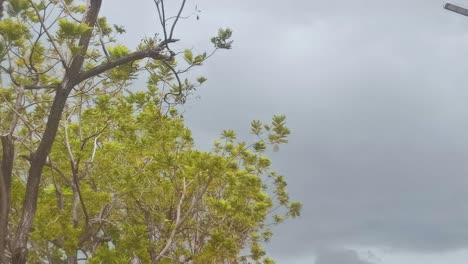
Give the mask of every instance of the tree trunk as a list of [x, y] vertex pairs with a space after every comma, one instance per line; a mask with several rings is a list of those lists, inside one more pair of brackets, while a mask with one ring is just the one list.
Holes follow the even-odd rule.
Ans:
[[72, 217], [73, 227], [76, 228], [78, 227], [79, 222], [79, 218], [78, 214], [80, 202], [79, 195], [76, 186], [72, 186], [73, 194], [73, 198], [72, 213]]
[[5, 253], [8, 230], [7, 226], [8, 224], [8, 209], [9, 205], [8, 198], [8, 188], [6, 188], [6, 185], [4, 177], [3, 172], [2, 173], [3, 165], [0, 169], [0, 263], [5, 263], [7, 262]]
[[61, 89], [58, 90], [52, 105], [45, 131], [41, 142], [37, 150], [33, 157], [28, 175], [26, 190], [26, 195], [23, 207], [22, 217], [17, 230], [12, 250], [12, 263], [17, 264], [26, 264], [27, 244], [29, 235], [37, 207], [38, 192], [43, 169], [55, 138], [59, 125], [61, 117], [66, 101], [71, 89]]
[[78, 259], [76, 254], [72, 256], [68, 256], [67, 259], [67, 264], [76, 264], [78, 263]]
[[13, 136], [11, 134], [1, 137], [2, 147], [2, 160], [0, 164], [0, 263], [7, 263], [5, 251], [7, 247], [8, 227], [8, 220], [10, 208], [11, 194], [11, 182], [13, 166], [15, 152], [14, 147], [14, 141]]
[[[61, 118], [68, 96], [75, 85], [78, 84], [78, 79], [92, 35], [92, 30], [88, 30], [81, 35], [78, 45], [81, 49], [72, 60], [66, 72], [60, 88], [58, 88], [49, 114], [44, 134], [37, 150], [33, 157], [28, 175], [25, 200], [23, 205], [22, 216], [15, 235], [15, 240], [12, 247], [12, 264], [25, 264], [27, 256], [27, 246], [29, 237], [37, 207], [37, 202], [42, 171], [55, 139]], [[102, 0], [88, 0], [88, 7], [83, 19], [83, 23], [87, 24], [91, 29], [95, 26], [102, 2]]]

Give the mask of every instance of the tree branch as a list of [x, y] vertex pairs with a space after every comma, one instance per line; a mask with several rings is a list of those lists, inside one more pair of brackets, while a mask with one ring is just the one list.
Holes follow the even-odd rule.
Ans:
[[173, 33], [176, 25], [178, 21], [181, 16], [182, 11], [183, 11], [186, 1], [187, 0], [183, 0], [180, 8], [178, 13], [175, 18], [175, 20], [172, 26], [170, 31], [169, 38], [170, 40], [173, 36]]
[[161, 42], [156, 48], [152, 49], [148, 49], [135, 52], [114, 60], [100, 65], [86, 71], [80, 73], [76, 80], [76, 84], [88, 79], [96, 76], [121, 65], [129, 63], [146, 58], [152, 58], [156, 60], [162, 60], [169, 59], [168, 57], [163, 55], [164, 47], [169, 43], [173, 43], [179, 41], [176, 39], [169, 39], [169, 40]]
[[169, 249], [172, 245], [176, 234], [181, 225], [181, 217], [183, 201], [185, 200], [186, 192], [186, 186], [187, 188], [186, 182], [184, 177], [183, 179], [183, 188], [176, 210], [176, 217], [173, 230], [172, 230], [168, 239], [164, 247], [159, 253], [153, 261], [152, 259], [152, 263], [157, 263], [164, 255]]
[[69, 68], [69, 72], [67, 74], [68, 79], [71, 80], [70, 89], [74, 86], [80, 82], [73, 81], [81, 74], [79, 74], [84, 61], [86, 52], [88, 49], [89, 44], [92, 37], [93, 28], [97, 24], [97, 20], [101, 5], [102, 0], [91, 0], [87, 11], [84, 17], [82, 22], [89, 26], [91, 29], [87, 30], [80, 38], [78, 45], [80, 48], [80, 50], [72, 60]]
[[66, 61], [60, 52], [47, 28], [45, 24], [44, 18], [40, 15], [39, 11], [36, 6], [34, 2], [31, 0], [29, 0], [29, 2], [35, 11], [35, 12], [38, 17], [40, 24], [47, 36], [54, 49], [57, 53], [62, 64], [65, 69], [66, 71], [67, 69]]

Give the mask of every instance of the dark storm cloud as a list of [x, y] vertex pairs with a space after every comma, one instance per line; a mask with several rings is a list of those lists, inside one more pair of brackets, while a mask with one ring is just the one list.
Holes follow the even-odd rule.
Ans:
[[[201, 71], [210, 81], [198, 92], [202, 99], [195, 99], [186, 106], [186, 118], [201, 146], [207, 146], [220, 130], [227, 128], [246, 131], [250, 118], [266, 119], [277, 113], [287, 114], [293, 134], [289, 145], [273, 155], [276, 169], [288, 175], [291, 196], [304, 202], [303, 217], [280, 226], [270, 249], [277, 255], [307, 254], [324, 246], [351, 245], [395, 248], [400, 250], [437, 252], [468, 246], [468, 209], [465, 202], [468, 196], [468, 18], [441, 9], [444, 2], [439, 0], [389, 1], [384, 0], [270, 1], [196, 1], [202, 10], [201, 19], [182, 22], [179, 35], [198, 51], [209, 50], [209, 38], [221, 25], [234, 28], [234, 50], [217, 54]], [[121, 20], [136, 31], [134, 38], [155, 30], [150, 18], [139, 29], [139, 17]], [[121, 5], [110, 13], [124, 12]], [[468, 1], [458, 0], [458, 4], [468, 6]]]

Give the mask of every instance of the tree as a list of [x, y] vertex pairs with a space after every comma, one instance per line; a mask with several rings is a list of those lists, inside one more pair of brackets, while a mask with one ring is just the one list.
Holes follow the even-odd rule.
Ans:
[[[276, 224], [300, 214], [300, 203], [289, 202], [284, 177], [270, 171], [270, 160], [264, 156], [268, 145], [276, 146], [285, 142], [289, 132], [283, 116], [275, 116], [271, 124], [252, 121], [252, 133], [258, 138], [250, 145], [236, 139], [235, 132], [228, 130], [223, 132], [221, 141], [216, 142], [212, 153], [195, 150], [190, 132], [176, 108], [207, 79], [200, 77], [193, 81], [182, 78], [191, 68], [199, 66], [217, 50], [231, 48], [230, 29], [220, 30], [212, 40], [215, 50], [210, 54], [195, 55], [189, 50], [177, 53], [170, 50], [176, 26], [181, 19], [186, 0], [182, 0], [175, 16], [169, 16], [163, 0], [154, 0], [162, 28], [161, 37], [146, 38], [134, 52], [116, 41], [115, 35], [126, 33], [122, 26], [108, 24], [107, 18], [98, 16], [102, 0], [52, 0], [48, 1], [10, 0], [5, 3], [5, 13], [0, 22], [0, 54], [3, 83], [0, 87], [0, 123], [2, 147], [0, 178], [0, 263], [63, 263], [77, 263], [79, 258], [95, 263], [127, 263], [137, 261], [145, 263], [234, 263], [250, 260], [270, 262], [261, 246], [262, 240], [270, 239], [269, 218]], [[131, 82], [141, 70], [149, 73], [147, 89], [134, 92], [129, 89]], [[242, 258], [241, 253], [249, 248], [251, 252]], [[176, 62], [180, 56], [185, 63]], [[272, 217], [272, 211], [280, 212]]]

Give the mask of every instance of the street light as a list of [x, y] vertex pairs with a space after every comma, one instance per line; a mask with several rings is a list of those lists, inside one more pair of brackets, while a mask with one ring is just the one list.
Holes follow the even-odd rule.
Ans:
[[444, 7], [446, 9], [453, 12], [466, 16], [468, 16], [468, 9], [463, 8], [450, 3], [446, 3]]

